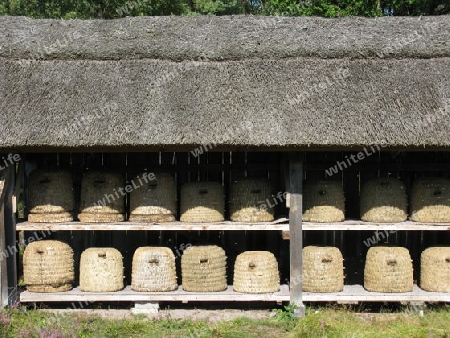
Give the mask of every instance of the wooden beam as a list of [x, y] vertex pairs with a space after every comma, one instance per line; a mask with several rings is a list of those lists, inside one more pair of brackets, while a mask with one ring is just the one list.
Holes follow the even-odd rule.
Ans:
[[6, 169], [8, 172], [8, 180], [5, 197], [4, 206], [4, 214], [5, 236], [5, 244], [8, 249], [9, 254], [7, 258], [7, 269], [8, 291], [8, 305], [14, 305], [17, 301], [17, 255], [16, 251], [17, 247], [16, 234], [16, 216], [14, 203], [15, 199], [15, 188], [16, 170], [15, 165], [11, 165]]
[[5, 238], [4, 213], [4, 187], [5, 181], [4, 172], [0, 172], [0, 309], [2, 309], [8, 305], [8, 298], [7, 275], [6, 251]]
[[290, 155], [289, 164], [289, 186], [290, 202], [289, 219], [290, 241], [290, 302], [294, 303], [298, 306], [293, 314], [297, 317], [303, 317], [305, 314], [305, 308], [302, 299], [302, 215], [302, 194], [303, 166], [300, 157], [296, 153]]

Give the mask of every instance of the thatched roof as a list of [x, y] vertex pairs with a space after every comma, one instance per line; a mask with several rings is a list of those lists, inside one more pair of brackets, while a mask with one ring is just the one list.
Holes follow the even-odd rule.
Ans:
[[109, 150], [190, 150], [200, 144], [218, 144], [217, 149], [253, 148], [264, 149], [312, 149], [332, 147], [336, 149], [381, 144], [394, 148], [450, 148], [450, 16], [417, 18], [337, 19], [270, 17], [170, 17], [128, 18], [110, 21], [85, 21], [37, 20], [15, 17], [0, 17], [0, 87], [1, 97], [0, 150], [16, 149], [21, 151], [102, 149]]

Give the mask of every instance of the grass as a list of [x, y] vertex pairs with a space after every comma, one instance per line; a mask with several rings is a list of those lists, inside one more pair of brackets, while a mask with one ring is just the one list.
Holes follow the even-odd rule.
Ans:
[[186, 337], [194, 338], [213, 337], [233, 338], [256, 337], [260, 338], [269, 337], [351, 337], [355, 338], [364, 337], [450, 337], [450, 308], [443, 306], [430, 310], [425, 310], [425, 314], [422, 318], [415, 312], [402, 312], [360, 313], [354, 309], [334, 305], [307, 307], [307, 317], [300, 319], [294, 318], [292, 314], [294, 307], [288, 306], [275, 310], [277, 317], [258, 320], [244, 318], [214, 323], [208, 323], [204, 321], [196, 321], [175, 319], [149, 320], [146, 316], [140, 315], [127, 319], [104, 319], [94, 316], [86, 316], [74, 314], [66, 315], [59, 315], [18, 307], [0, 311], [0, 337], [28, 338], [105, 337]]

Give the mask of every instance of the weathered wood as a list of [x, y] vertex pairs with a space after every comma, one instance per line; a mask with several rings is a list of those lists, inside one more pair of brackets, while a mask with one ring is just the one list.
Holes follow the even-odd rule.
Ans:
[[17, 291], [17, 259], [16, 220], [16, 216], [14, 203], [16, 199], [15, 192], [16, 169], [14, 164], [5, 169], [9, 171], [9, 183], [7, 183], [4, 205], [4, 214], [5, 236], [5, 243], [7, 248], [10, 248], [11, 253], [7, 258], [7, 269], [8, 291], [8, 304], [12, 305], [16, 303], [18, 298]]
[[6, 254], [7, 254], [5, 242], [5, 234], [4, 211], [4, 186], [6, 178], [3, 172], [0, 172], [0, 309], [1, 309], [8, 305], [8, 294], [7, 273], [7, 269]]
[[42, 223], [22, 222], [17, 224], [17, 230], [29, 230], [33, 231], [40, 230], [124, 230], [142, 230], [153, 231], [157, 230], [164, 231], [197, 231], [208, 230], [218, 231], [227, 230], [231, 231], [252, 230], [289, 230], [286, 217], [272, 222], [250, 223], [244, 223], [228, 221], [213, 223], [201, 223], [179, 222], [155, 223], [141, 223], [129, 222], [107, 223], [87, 223], [77, 222], [55, 223]]
[[[78, 301], [87, 302], [116, 301], [153, 302], [170, 301], [181, 302], [185, 303], [191, 301], [233, 302], [240, 301], [246, 302], [251, 301], [289, 301], [289, 287], [286, 285], [282, 285], [280, 291], [275, 293], [261, 294], [250, 294], [234, 292], [231, 285], [223, 292], [210, 292], [204, 293], [183, 291], [181, 285], [176, 291], [170, 292], [140, 292], [134, 291], [128, 286], [123, 290], [115, 292], [96, 293], [90, 292], [84, 292], [76, 288], [68, 292], [48, 293], [34, 293], [26, 291], [21, 293], [20, 298], [20, 302], [74, 302]], [[343, 292], [323, 293], [317, 293], [303, 292], [303, 301], [308, 302], [337, 302], [341, 303], [356, 302], [450, 302], [450, 293], [432, 292], [423, 291], [415, 284], [412, 292], [400, 293], [388, 293], [370, 292], [365, 290], [362, 285], [345, 285]]]
[[302, 194], [303, 168], [301, 160], [296, 154], [292, 154], [289, 161], [290, 182], [289, 189], [290, 196], [289, 227], [291, 237], [290, 250], [290, 302], [297, 304], [294, 315], [298, 317], [303, 317], [305, 314], [305, 308], [302, 299], [302, 214]]
[[233, 291], [231, 284], [225, 291], [219, 292], [190, 292], [184, 291], [180, 285], [177, 290], [170, 292], [139, 292], [131, 290], [130, 285], [121, 291], [113, 292], [104, 292], [100, 293], [84, 292], [77, 288], [67, 292], [49, 293], [34, 293], [26, 291], [21, 293], [21, 302], [62, 302], [85, 301], [91, 302], [104, 301], [122, 301], [145, 302], [175, 301], [185, 303], [191, 301], [231, 302], [240, 301], [246, 302], [251, 301], [289, 301], [289, 290], [287, 285], [282, 285], [279, 291], [274, 293], [258, 294], [254, 294], [242, 293]]

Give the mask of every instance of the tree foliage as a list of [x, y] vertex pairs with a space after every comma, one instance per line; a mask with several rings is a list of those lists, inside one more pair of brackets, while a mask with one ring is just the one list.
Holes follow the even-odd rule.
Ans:
[[319, 16], [330, 17], [353, 16], [366, 16], [371, 17], [389, 15], [403, 16], [414, 15], [438, 15], [450, 13], [450, 0], [444, 0], [0, 0], [0, 15], [20, 15], [38, 18], [62, 18], [66, 19], [79, 18], [83, 19], [90, 18], [97, 18], [112, 19], [126, 16], [196, 15], [221, 15], [242, 14], [296, 16]]

